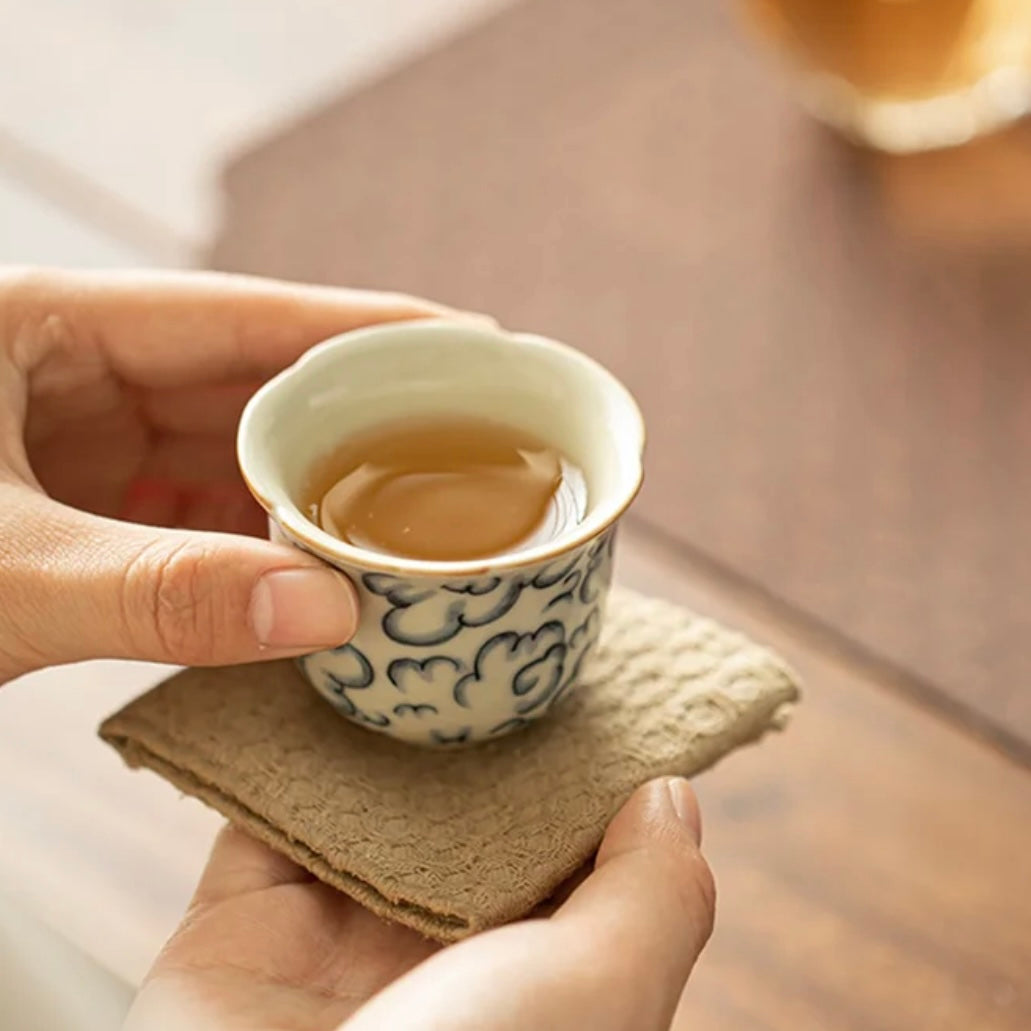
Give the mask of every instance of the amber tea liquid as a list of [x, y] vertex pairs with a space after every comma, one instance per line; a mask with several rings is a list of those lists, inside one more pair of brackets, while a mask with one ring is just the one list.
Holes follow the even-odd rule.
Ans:
[[582, 520], [587, 501], [582, 474], [558, 450], [528, 433], [491, 420], [464, 416], [432, 416], [399, 420], [366, 429], [349, 437], [311, 470], [302, 501], [309, 518], [327, 532], [352, 545], [397, 556], [430, 561], [457, 561], [485, 558], [544, 543]]
[[809, 75], [807, 97], [820, 115], [870, 142], [890, 150], [908, 150], [959, 142], [1018, 117], [1031, 101], [1031, 2], [1027, 0], [746, 0], [746, 5], [764, 35], [793, 58], [797, 69]]

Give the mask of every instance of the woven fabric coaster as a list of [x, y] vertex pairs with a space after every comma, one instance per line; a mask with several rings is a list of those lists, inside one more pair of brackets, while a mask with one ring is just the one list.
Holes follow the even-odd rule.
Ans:
[[638, 785], [658, 774], [694, 775], [736, 747], [782, 725], [798, 693], [795, 677], [778, 657], [735, 633], [668, 603], [614, 588], [598, 653], [588, 664], [582, 685], [540, 723], [502, 740], [469, 750], [426, 750], [403, 745], [340, 719], [301, 678], [291, 661], [184, 671], [170, 678], [105, 721], [99, 731], [131, 767], [148, 767], [377, 913], [444, 942], [526, 915], [591, 858], [609, 819]]

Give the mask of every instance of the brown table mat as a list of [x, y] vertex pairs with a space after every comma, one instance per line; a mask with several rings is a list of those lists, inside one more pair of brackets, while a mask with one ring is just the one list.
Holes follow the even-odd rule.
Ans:
[[222, 268], [412, 290], [499, 314], [505, 322], [567, 338], [608, 363], [638, 393], [650, 425], [649, 479], [636, 517], [833, 630], [839, 641], [908, 673], [911, 686], [1027, 757], [1031, 751], [1031, 432], [1031, 173], [1031, 129], [956, 155], [900, 161], [870, 159], [837, 144], [799, 113], [773, 73], [734, 28], [725, 0], [528, 0], [356, 96], [335, 102], [253, 149], [227, 171], [225, 221], [213, 258]]
[[670, 604], [617, 589], [611, 599], [599, 653], [589, 662], [583, 685], [539, 725], [494, 743], [467, 750], [428, 750], [400, 744], [338, 718], [289, 662], [185, 671], [171, 678], [105, 721], [100, 733], [130, 765], [148, 767], [378, 913], [446, 942], [529, 913], [591, 857], [611, 816], [641, 782], [661, 774], [691, 775], [783, 722], [798, 693], [793, 675], [776, 656], [742, 637]]

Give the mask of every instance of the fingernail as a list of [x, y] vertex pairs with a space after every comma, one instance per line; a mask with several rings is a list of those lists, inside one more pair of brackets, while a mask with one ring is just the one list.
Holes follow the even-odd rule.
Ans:
[[343, 575], [328, 568], [295, 568], [273, 570], [262, 575], [252, 590], [249, 615], [251, 626], [257, 640], [262, 647], [299, 651], [338, 646], [350, 638], [356, 629], [358, 613], [354, 589]]
[[701, 837], [701, 829], [698, 809], [692, 789], [688, 781], [680, 777], [667, 778], [666, 785], [670, 802], [677, 817], [690, 831], [696, 842], [700, 845]]
[[487, 328], [499, 328], [499, 321], [494, 317], [485, 313], [471, 312], [466, 311], [459, 313], [461, 318], [477, 324], [481, 324]]
[[481, 325], [485, 328], [498, 328], [499, 322], [495, 317], [488, 314], [464, 309], [450, 308], [442, 306], [438, 317]]

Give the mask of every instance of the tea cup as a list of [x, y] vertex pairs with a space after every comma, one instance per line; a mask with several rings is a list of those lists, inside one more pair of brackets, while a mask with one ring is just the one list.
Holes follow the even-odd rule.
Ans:
[[[640, 489], [645, 436], [642, 416], [630, 392], [606, 369], [574, 348], [540, 336], [456, 321], [423, 320], [382, 325], [341, 334], [311, 349], [252, 396], [239, 423], [237, 458], [248, 488], [269, 515], [270, 536], [313, 554], [349, 576], [358, 593], [361, 619], [353, 639], [339, 647], [312, 653], [298, 660], [305, 678], [343, 716], [371, 730], [424, 747], [453, 747], [495, 740], [542, 717], [577, 686], [585, 661], [599, 638], [611, 576], [617, 524]], [[359, 548], [324, 531], [307, 513], [301, 500], [306, 477], [317, 462], [350, 435], [397, 419], [439, 415], [487, 418], [529, 432], [567, 457], [583, 474], [587, 493], [583, 519], [548, 541], [487, 558], [464, 561], [425, 561]]]

